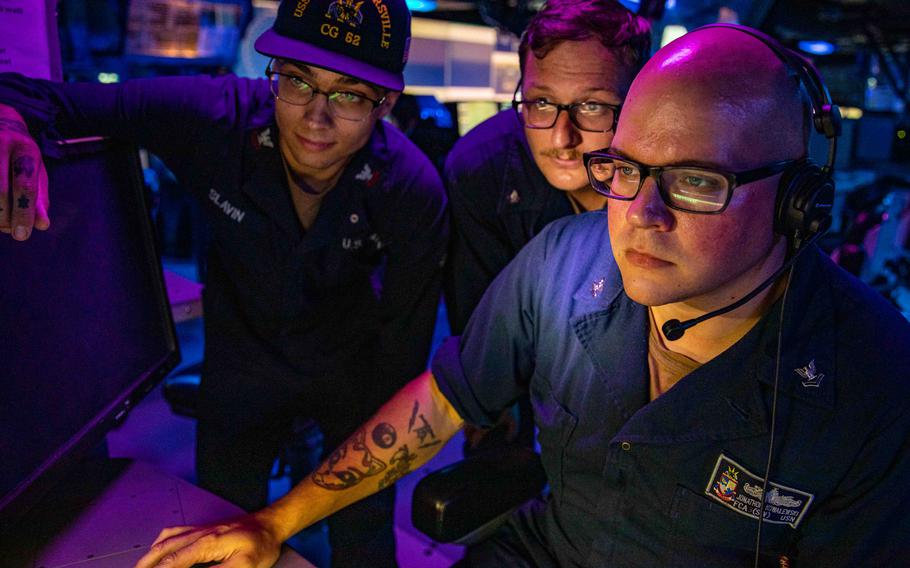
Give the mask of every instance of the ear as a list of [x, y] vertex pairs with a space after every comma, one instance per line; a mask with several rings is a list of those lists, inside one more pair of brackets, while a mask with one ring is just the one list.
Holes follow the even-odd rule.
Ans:
[[401, 94], [399, 91], [394, 91], [387, 94], [384, 101], [377, 109], [377, 118], [380, 120], [386, 117], [391, 111], [397, 102]]

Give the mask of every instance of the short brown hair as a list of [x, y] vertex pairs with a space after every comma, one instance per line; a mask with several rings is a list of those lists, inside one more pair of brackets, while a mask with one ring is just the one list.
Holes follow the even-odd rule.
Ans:
[[533, 18], [522, 36], [519, 48], [520, 66], [523, 74], [527, 54], [529, 50], [539, 59], [543, 58], [558, 44], [564, 41], [581, 41], [596, 37], [605, 47], [622, 52], [624, 61], [634, 73], [638, 72], [650, 55], [651, 42], [650, 25], [645, 19], [632, 13], [615, 0], [549, 0]]

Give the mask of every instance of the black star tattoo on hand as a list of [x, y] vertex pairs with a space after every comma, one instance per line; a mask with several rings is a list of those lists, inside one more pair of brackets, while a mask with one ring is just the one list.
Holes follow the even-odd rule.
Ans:
[[15, 178], [25, 177], [30, 179], [34, 175], [36, 168], [36, 160], [31, 156], [20, 156], [15, 159], [13, 163], [13, 174]]
[[27, 197], [23, 195], [18, 198], [17, 202], [18, 208], [23, 209], [27, 209], [29, 206], [30, 201]]

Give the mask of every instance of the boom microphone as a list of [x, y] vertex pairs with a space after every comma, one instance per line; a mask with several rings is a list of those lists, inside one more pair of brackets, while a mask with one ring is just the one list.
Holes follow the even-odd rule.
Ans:
[[695, 318], [683, 321], [674, 318], [665, 322], [660, 329], [667, 341], [675, 341], [683, 337], [686, 330], [707, 320], [734, 310], [748, 302], [778, 279], [788, 269], [793, 266], [799, 255], [818, 239], [824, 232], [819, 232], [814, 235], [802, 246], [776, 271], [756, 288], [737, 301], [724, 307], [707, 313]]

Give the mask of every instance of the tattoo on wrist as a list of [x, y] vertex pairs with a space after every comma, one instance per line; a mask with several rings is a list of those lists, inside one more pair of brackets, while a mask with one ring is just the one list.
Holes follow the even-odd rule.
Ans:
[[0, 117], [0, 131], [10, 131], [27, 136], [29, 136], [28, 130], [22, 122], [13, 119], [5, 118]]
[[392, 485], [410, 472], [412, 463], [417, 459], [417, 455], [410, 452], [406, 444], [397, 450], [390, 460], [390, 467], [379, 483], [379, 489], [384, 489]]
[[31, 156], [19, 156], [14, 161], [12, 165], [13, 174], [15, 178], [20, 178], [24, 177], [30, 179], [33, 177], [36, 169], [36, 160]]
[[29, 198], [23, 195], [19, 197], [17, 201], [17, 205], [19, 209], [28, 209], [29, 207], [30, 202]]

